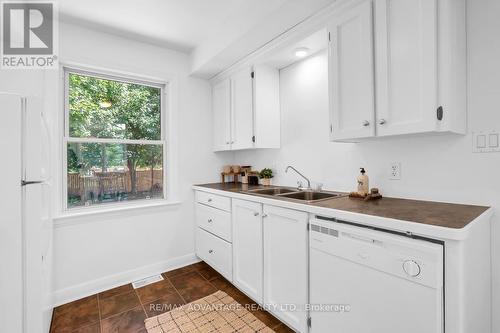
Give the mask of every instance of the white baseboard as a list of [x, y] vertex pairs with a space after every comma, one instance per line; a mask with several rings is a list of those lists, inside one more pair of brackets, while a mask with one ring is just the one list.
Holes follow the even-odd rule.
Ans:
[[64, 304], [104, 291], [150, 276], [195, 263], [201, 261], [194, 253], [191, 254], [175, 258], [165, 261], [141, 267], [131, 270], [108, 276], [59, 290], [55, 291], [53, 296], [54, 302], [54, 307]]

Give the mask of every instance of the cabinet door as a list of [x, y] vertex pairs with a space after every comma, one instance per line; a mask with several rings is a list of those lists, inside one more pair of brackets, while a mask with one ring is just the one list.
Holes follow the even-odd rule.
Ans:
[[331, 140], [352, 139], [375, 136], [374, 120], [375, 116], [374, 92], [373, 27], [372, 1], [367, 1], [340, 14], [328, 25], [329, 37], [329, 82], [331, 117]]
[[254, 147], [252, 139], [253, 133], [253, 93], [251, 72], [251, 68], [246, 68], [231, 76], [231, 143], [232, 149], [245, 149]]
[[279, 86], [280, 78], [279, 69], [266, 65], [254, 65], [253, 93], [254, 95], [253, 105], [254, 121], [254, 135], [255, 137], [254, 148], [280, 148], [281, 138], [280, 92]]
[[254, 300], [259, 303], [262, 303], [262, 274], [263, 268], [262, 255], [263, 251], [262, 244], [262, 205], [258, 203], [248, 201], [233, 199], [232, 203], [233, 235], [233, 283]]
[[214, 85], [212, 89], [212, 98], [213, 120], [213, 147], [214, 151], [228, 150], [231, 148], [230, 141], [231, 114], [230, 109], [231, 105], [230, 84], [229, 78]]
[[[298, 332], [307, 332], [307, 312], [302, 308], [308, 301], [308, 233], [307, 229], [308, 219], [308, 214], [303, 212], [265, 205], [264, 209], [263, 230], [264, 238], [264, 304], [269, 305], [272, 312], [283, 321]], [[284, 304], [293, 304], [298, 306], [296, 310], [279, 309]]]
[[377, 132], [379, 136], [405, 134], [436, 130], [437, 86], [437, 0], [376, 0], [376, 32], [377, 46], [376, 50], [377, 60]]

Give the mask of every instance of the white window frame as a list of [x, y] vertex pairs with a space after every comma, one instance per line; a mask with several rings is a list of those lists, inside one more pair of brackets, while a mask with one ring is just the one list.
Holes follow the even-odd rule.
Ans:
[[[156, 205], [169, 202], [171, 191], [167, 186], [170, 182], [171, 177], [167, 174], [167, 170], [170, 170], [169, 154], [169, 150], [167, 139], [167, 122], [169, 118], [167, 114], [168, 82], [122, 73], [117, 73], [101, 70], [89, 69], [73, 66], [62, 66], [64, 96], [63, 97], [64, 117], [63, 125], [62, 152], [62, 206], [63, 214], [68, 214], [88, 212], [95, 212], [113, 210], [122, 208], [126, 209], [151, 205]], [[72, 142], [89, 143], [142, 144], [163, 145], [163, 159], [162, 163], [163, 173], [163, 198], [141, 199], [129, 201], [123, 201], [69, 208], [68, 206], [67, 171], [67, 145]], [[161, 135], [160, 140], [142, 140], [120, 139], [94, 138], [78, 138], [69, 136], [69, 74], [74, 74], [127, 83], [137, 84], [161, 89], [160, 90], [161, 97], [160, 104], [160, 109]]]

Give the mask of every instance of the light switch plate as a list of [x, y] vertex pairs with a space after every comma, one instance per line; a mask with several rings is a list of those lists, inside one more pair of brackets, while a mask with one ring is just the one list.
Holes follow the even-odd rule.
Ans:
[[499, 146], [499, 134], [497, 133], [490, 133], [488, 137], [488, 146], [491, 148], [498, 148]]
[[500, 152], [500, 136], [499, 131], [493, 130], [491, 131], [481, 131], [472, 133], [472, 151], [475, 153], [481, 153]]

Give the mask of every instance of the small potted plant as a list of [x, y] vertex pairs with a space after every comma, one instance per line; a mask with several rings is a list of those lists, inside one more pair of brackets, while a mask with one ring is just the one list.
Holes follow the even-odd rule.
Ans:
[[269, 168], [265, 168], [261, 170], [259, 174], [259, 177], [261, 180], [262, 185], [268, 186], [271, 185], [271, 178], [274, 178], [272, 170]]

